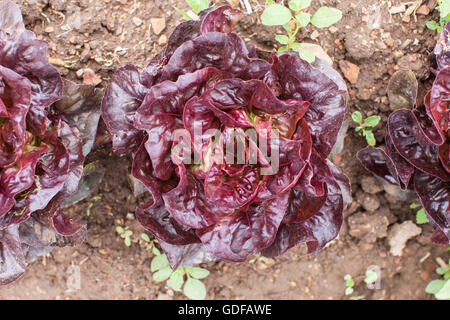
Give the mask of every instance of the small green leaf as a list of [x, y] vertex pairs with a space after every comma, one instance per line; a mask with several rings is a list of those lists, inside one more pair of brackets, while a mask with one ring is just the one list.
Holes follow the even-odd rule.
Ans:
[[166, 267], [158, 271], [153, 274], [153, 279], [158, 282], [164, 281], [168, 279], [172, 275], [173, 271], [169, 266]]
[[199, 12], [208, 8], [209, 6], [209, 0], [186, 0], [186, 1], [191, 8], [192, 8], [195, 13], [199, 13]]
[[377, 126], [381, 119], [381, 117], [379, 116], [371, 116], [367, 118], [366, 118], [364, 122], [365, 125], [369, 127], [373, 127]]
[[442, 0], [440, 1], [439, 2], [439, 9], [440, 15], [441, 17], [445, 17], [450, 14], [450, 1], [448, 0]]
[[449, 268], [444, 268], [440, 267], [436, 269], [436, 273], [440, 275], [444, 275], [447, 271], [448, 273]]
[[373, 270], [367, 270], [366, 272], [366, 276], [364, 280], [365, 283], [368, 284], [372, 284], [376, 282], [378, 278], [378, 277], [377, 273]]
[[147, 242], [150, 242], [150, 238], [146, 233], [142, 233], [141, 236], [142, 239]]
[[427, 217], [423, 208], [419, 210], [418, 210], [416, 214], [416, 223], [420, 225], [421, 224], [425, 224], [429, 222], [429, 221]]
[[376, 140], [374, 136], [372, 131], [367, 129], [363, 130], [363, 131], [365, 135], [367, 143], [371, 146], [375, 146], [376, 142]]
[[170, 265], [165, 254], [162, 255], [158, 255], [153, 258], [151, 262], [151, 272], [154, 272], [162, 269]]
[[272, 26], [283, 25], [287, 23], [292, 19], [292, 15], [290, 10], [282, 5], [278, 4], [273, 4], [266, 7], [264, 11], [261, 16], [261, 20], [264, 25]]
[[446, 300], [450, 299], [450, 281], [446, 281], [442, 288], [435, 294], [435, 297], [440, 300]]
[[132, 235], [134, 233], [130, 230], [126, 230], [124, 233], [124, 235], [128, 237]]
[[282, 25], [283, 29], [289, 33], [292, 31], [292, 28], [290, 24], [289, 23], [285, 23], [287, 24]]
[[411, 203], [409, 207], [412, 209], [415, 209], [419, 207], [420, 205], [415, 203]]
[[443, 286], [444, 286], [445, 282], [444, 280], [434, 280], [430, 282], [425, 289], [426, 292], [431, 294], [435, 294], [440, 291]]
[[169, 287], [176, 291], [180, 291], [183, 285], [184, 281], [183, 273], [178, 270], [174, 272], [173, 272], [170, 277], [167, 283]]
[[296, 50], [294, 49], [299, 49], [301, 47], [301, 43], [298, 43], [296, 42], [291, 45], [291, 49]]
[[153, 245], [152, 250], [153, 255], [157, 256], [161, 255], [161, 253], [159, 249], [154, 246]]
[[190, 273], [191, 276], [196, 279], [203, 279], [209, 276], [210, 272], [207, 270], [202, 268], [194, 267]]
[[304, 9], [310, 6], [312, 0], [293, 0], [289, 2], [289, 6], [292, 10], [297, 11]]
[[86, 213], [87, 216], [90, 216], [91, 212], [91, 208], [93, 207], [93, 203], [90, 203], [88, 206]]
[[362, 112], [356, 111], [354, 112], [353, 112], [351, 116], [354, 122], [359, 123], [357, 124], [362, 124], [362, 121], [363, 117], [361, 113]]
[[125, 245], [128, 247], [132, 246], [131, 245], [131, 239], [128, 237], [127, 236], [124, 240]]
[[345, 290], [345, 295], [351, 295], [354, 291], [355, 290], [351, 287], [347, 287]]
[[310, 63], [313, 63], [315, 59], [315, 52], [313, 50], [307, 49], [301, 49], [299, 52], [299, 56], [304, 60], [305, 60]]
[[283, 46], [281, 47], [276, 51], [279, 53], [283, 52], [289, 49], [288, 48], [287, 46]]
[[362, 130], [362, 128], [363, 127], [359, 126], [355, 128], [355, 132], [358, 132]]
[[342, 12], [339, 10], [334, 8], [328, 7], [320, 7], [316, 12], [311, 19], [311, 22], [315, 27], [320, 28], [324, 28], [328, 27], [337, 22], [342, 18]]
[[288, 43], [289, 39], [287, 36], [283, 35], [276, 35], [275, 38], [275, 40], [279, 42], [281, 44], [286, 45]]
[[199, 280], [191, 278], [188, 278], [184, 286], [184, 290], [183, 291], [185, 295], [189, 298], [193, 300], [204, 300], [206, 297], [206, 289], [203, 283]]
[[124, 230], [123, 227], [119, 226], [116, 227], [116, 232], [119, 234], [123, 234]]
[[298, 5], [300, 10], [305, 8], [309, 7], [312, 1], [313, 0], [299, 0], [299, 5]]
[[182, 10], [177, 8], [178, 7], [173, 6], [173, 8], [187, 20], [189, 20], [187, 21], [193, 20], [187, 13]]
[[426, 23], [426, 27], [431, 30], [437, 30], [439, 27], [438, 23], [434, 21], [429, 21]]
[[288, 4], [289, 8], [294, 11], [298, 11], [299, 10], [298, 7], [297, 3], [300, 1], [296, 0], [292, 0], [294, 1], [290, 1]]
[[269, 5], [274, 4], [274, 1], [272, 0], [266, 0], [266, 4]]
[[352, 287], [354, 286], [354, 282], [353, 279], [349, 279], [347, 280], [346, 281], [346, 287]]
[[311, 14], [306, 12], [301, 11], [301, 12], [296, 15], [295, 17], [297, 21], [301, 26], [302, 27], [306, 27], [309, 23], [311, 19]]

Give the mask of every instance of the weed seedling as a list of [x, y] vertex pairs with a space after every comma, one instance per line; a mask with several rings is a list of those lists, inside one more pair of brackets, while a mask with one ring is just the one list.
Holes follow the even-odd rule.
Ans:
[[345, 295], [350, 295], [354, 292], [354, 288], [353, 288], [355, 284], [353, 279], [352, 278], [350, 274], [346, 274], [344, 277], [346, 287], [345, 291]]
[[368, 144], [368, 145], [373, 146], [376, 144], [376, 141], [372, 131], [375, 126], [377, 126], [380, 121], [381, 118], [378, 116], [371, 116], [367, 118], [363, 121], [363, 119], [362, 114], [358, 111], [356, 111], [352, 113], [352, 117], [353, 121], [360, 125], [356, 127], [355, 130], [357, 132], [361, 135], [365, 137]]
[[167, 281], [167, 285], [175, 291], [179, 292], [182, 291], [184, 295], [193, 300], [204, 300], [206, 297], [206, 290], [205, 286], [201, 280], [205, 278], [209, 275], [209, 271], [202, 268], [190, 266], [180, 267], [173, 271], [170, 266], [165, 254], [155, 254], [155, 256], [151, 262], [151, 270], [153, 273], [153, 279], [158, 282]]
[[310, 23], [317, 28], [326, 28], [338, 22], [342, 17], [342, 12], [337, 9], [325, 6], [319, 8], [313, 16], [308, 12], [312, 0], [292, 0], [288, 2], [288, 6], [276, 3], [272, 0], [266, 0], [267, 6], [261, 16], [261, 20], [264, 25], [271, 26], [282, 26], [287, 34], [276, 35], [274, 39], [282, 45], [277, 52], [280, 53], [287, 50], [298, 50], [301, 58], [311, 63], [315, 60], [315, 55], [314, 51], [310, 49], [302, 48], [301, 43], [296, 42], [296, 36], [301, 28], [307, 28]]
[[120, 237], [124, 239], [124, 242], [127, 247], [130, 247], [131, 245], [131, 236], [133, 233], [130, 229], [129, 231], [127, 226], [124, 230], [124, 228], [120, 226], [118, 226], [116, 227], [116, 231], [120, 236]]
[[155, 255], [156, 256], [161, 254], [160, 250], [157, 248], [156, 244], [158, 243], [157, 239], [150, 240], [150, 238], [146, 233], [142, 233], [141, 235], [141, 239], [146, 243], [146, 250], [152, 250], [153, 255]]
[[441, 300], [450, 300], [450, 258], [446, 266], [437, 267], [436, 273], [441, 276], [441, 279], [433, 280], [428, 284], [425, 290], [428, 293], [434, 295], [436, 299]]
[[416, 223], [420, 225], [421, 224], [425, 224], [429, 222], [429, 221], [425, 213], [425, 212], [424, 208], [419, 204], [414, 203], [410, 204], [410, 206], [411, 209], [415, 209], [420, 208], [420, 209], [416, 211]]
[[198, 20], [199, 17], [196, 15], [203, 10], [209, 8], [209, 0], [186, 0], [186, 2], [190, 7], [193, 11], [194, 12], [186, 12], [174, 6], [172, 7], [187, 20]]
[[426, 24], [427, 28], [431, 29], [432, 30], [437, 30], [440, 34], [445, 24], [450, 21], [450, 0], [438, 0], [438, 4], [436, 8], [436, 9], [440, 14], [439, 23], [435, 21], [428, 21]]

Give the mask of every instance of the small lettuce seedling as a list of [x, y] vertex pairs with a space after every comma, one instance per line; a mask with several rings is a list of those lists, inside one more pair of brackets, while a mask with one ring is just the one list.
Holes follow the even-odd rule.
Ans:
[[183, 291], [184, 295], [193, 300], [204, 300], [206, 297], [206, 290], [205, 286], [201, 280], [209, 276], [209, 271], [202, 268], [190, 266], [180, 267], [173, 271], [170, 266], [165, 254], [155, 254], [155, 256], [151, 262], [151, 272], [154, 272], [153, 279], [158, 282], [167, 281], [167, 285], [175, 291]]
[[353, 279], [352, 278], [350, 274], [346, 274], [344, 277], [346, 287], [345, 291], [345, 295], [350, 295], [354, 292], [354, 288], [353, 288], [355, 284]]
[[306, 28], [310, 23], [317, 28], [326, 28], [338, 22], [342, 17], [342, 13], [339, 9], [324, 6], [319, 8], [313, 16], [308, 11], [312, 0], [292, 0], [288, 2], [288, 7], [282, 4], [278, 4], [271, 0], [266, 0], [267, 5], [261, 16], [261, 20], [264, 25], [271, 26], [282, 26], [288, 35], [276, 35], [274, 39], [282, 45], [277, 52], [280, 53], [289, 50], [299, 50], [299, 54], [301, 58], [311, 63], [315, 60], [315, 54], [313, 50], [302, 48], [300, 43], [296, 42], [296, 36], [301, 28]]
[[367, 270], [365, 275], [364, 282], [367, 284], [374, 284], [378, 279], [378, 275], [376, 271], [372, 270]]
[[423, 207], [421, 207], [421, 205], [414, 203], [413, 203], [409, 205], [411, 209], [415, 209], [420, 208], [420, 209], [416, 211], [416, 223], [419, 224], [419, 225], [428, 223], [429, 221], [425, 213], [425, 211]]
[[436, 9], [440, 14], [439, 23], [435, 21], [428, 21], [426, 24], [427, 28], [431, 29], [432, 30], [437, 30], [440, 34], [447, 22], [450, 22], [450, 0], [438, 0], [438, 5]]
[[450, 300], [450, 268], [449, 266], [450, 262], [450, 258], [446, 266], [442, 266], [436, 269], [436, 273], [442, 276], [442, 279], [432, 280], [427, 286], [425, 290], [428, 293], [434, 295], [436, 299], [441, 300]]
[[153, 255], [155, 255], [156, 256], [161, 254], [161, 251], [157, 248], [156, 244], [158, 243], [157, 239], [155, 239], [151, 240], [149, 236], [145, 233], [142, 233], [141, 235], [141, 239], [145, 242], [146, 242], [146, 250], [152, 250]]
[[120, 237], [124, 239], [124, 242], [127, 247], [130, 247], [131, 245], [131, 235], [133, 235], [133, 232], [130, 230], [128, 230], [128, 227], [124, 228], [120, 226], [118, 226], [116, 227], [116, 231], [120, 236]]
[[186, 2], [194, 12], [196, 14], [192, 14], [191, 12], [186, 13], [186, 12], [174, 6], [172, 7], [187, 20], [197, 20], [198, 18], [197, 14], [203, 10], [209, 8], [209, 0], [186, 0]]
[[376, 141], [372, 131], [373, 127], [377, 126], [381, 118], [378, 116], [371, 116], [367, 118], [363, 121], [363, 117], [361, 113], [359, 111], [355, 111], [352, 115], [352, 117], [353, 121], [360, 125], [359, 126], [355, 128], [355, 131], [366, 138], [368, 145], [373, 146], [376, 144]]

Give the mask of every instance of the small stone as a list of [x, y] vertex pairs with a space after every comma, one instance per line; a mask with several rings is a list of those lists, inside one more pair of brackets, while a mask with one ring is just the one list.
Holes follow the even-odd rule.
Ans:
[[83, 77], [83, 84], [87, 84], [91, 85], [96, 86], [101, 83], [102, 80], [92, 69], [88, 68], [84, 70]]
[[338, 28], [334, 26], [330, 26], [328, 30], [332, 33], [336, 33], [338, 30]]
[[128, 213], [126, 216], [127, 219], [130, 220], [135, 220], [135, 215], [132, 213]]
[[339, 63], [340, 68], [346, 78], [354, 85], [357, 81], [359, 76], [360, 68], [356, 65], [345, 60], [340, 60]]
[[156, 35], [159, 35], [165, 28], [166, 27], [166, 23], [165, 18], [151, 18], [150, 21], [153, 31]]
[[162, 46], [166, 45], [167, 43], [167, 37], [164, 35], [162, 35], [158, 40], [158, 44]]
[[413, 222], [409, 220], [399, 224], [395, 224], [390, 230], [388, 236], [388, 241], [390, 248], [390, 253], [394, 256], [401, 256], [404, 248], [408, 240], [419, 235], [423, 231]]
[[64, 61], [62, 59], [58, 58], [50, 57], [49, 60], [50, 64], [57, 66], [58, 66], [62, 67], [66, 65]]
[[319, 37], [320, 34], [319, 33], [317, 30], [314, 30], [311, 35], [310, 37], [313, 41], [314, 40]]
[[141, 26], [143, 22], [142, 19], [141, 19], [137, 17], [134, 17], [133, 16], [132, 21], [137, 27]]
[[380, 206], [380, 202], [377, 196], [373, 194], [369, 194], [361, 192], [358, 192], [356, 196], [358, 201], [366, 211], [372, 212], [377, 210]]
[[361, 180], [361, 186], [365, 193], [375, 194], [384, 190], [382, 186], [375, 177], [371, 176], [363, 176]]
[[389, 9], [389, 13], [391, 14], [395, 14], [403, 12], [407, 11], [406, 10], [406, 8], [405, 4], [401, 4], [399, 5], [393, 6]]
[[420, 7], [419, 8], [416, 12], [417, 14], [424, 15], [428, 15], [430, 12], [430, 10], [426, 4], [425, 4]]
[[54, 28], [50, 26], [47, 27], [43, 30], [47, 33], [52, 33], [54, 30]]
[[86, 63], [91, 57], [91, 53], [89, 49], [87, 48], [85, 48], [81, 53], [80, 58], [81, 62]]
[[76, 71], [76, 76], [80, 79], [82, 78], [84, 73], [84, 69], [80, 69]]

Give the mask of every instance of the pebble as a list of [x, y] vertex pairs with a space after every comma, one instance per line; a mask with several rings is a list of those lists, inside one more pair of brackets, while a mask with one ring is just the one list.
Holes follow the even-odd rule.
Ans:
[[167, 36], [163, 35], [158, 39], [158, 44], [162, 46], [167, 44]]
[[166, 23], [165, 18], [151, 18], [150, 21], [153, 31], [156, 35], [159, 35], [165, 28], [166, 27]]
[[332, 33], [336, 33], [338, 30], [338, 28], [334, 26], [331, 26], [328, 30]]
[[340, 62], [339, 60], [339, 66], [345, 77], [354, 85], [357, 81], [359, 76], [360, 70], [360, 68], [356, 65], [350, 62], [345, 60], [341, 60]]
[[419, 235], [423, 231], [413, 222], [409, 220], [399, 224], [395, 224], [389, 231], [388, 237], [388, 241], [390, 248], [390, 253], [394, 256], [401, 256], [404, 248], [408, 240], [415, 237]]
[[378, 196], [368, 194], [364, 194], [363, 198], [360, 201], [363, 208], [368, 211], [372, 212], [377, 210], [380, 206], [380, 202], [377, 197]]
[[137, 17], [134, 17], [133, 16], [132, 21], [137, 27], [141, 26], [143, 22], [142, 19], [141, 19]]
[[84, 69], [83, 78], [83, 84], [87, 84], [95, 86], [101, 83], [102, 80], [92, 69], [88, 68], [86, 69]]
[[48, 27], [47, 27], [43, 30], [47, 33], [52, 33], [54, 30], [54, 28], [50, 26]]
[[82, 78], [84, 73], [84, 69], [80, 69], [76, 71], [76, 76], [81, 79]]
[[314, 30], [311, 34], [310, 38], [313, 40], [314, 40], [319, 37], [320, 34], [319, 33], [317, 30]]
[[363, 176], [361, 180], [361, 186], [365, 193], [375, 194], [384, 190], [382, 186], [375, 177], [371, 176]]
[[417, 14], [422, 15], [428, 15], [430, 12], [430, 10], [427, 5], [426, 6], [425, 4], [420, 7], [419, 8], [416, 12]]

